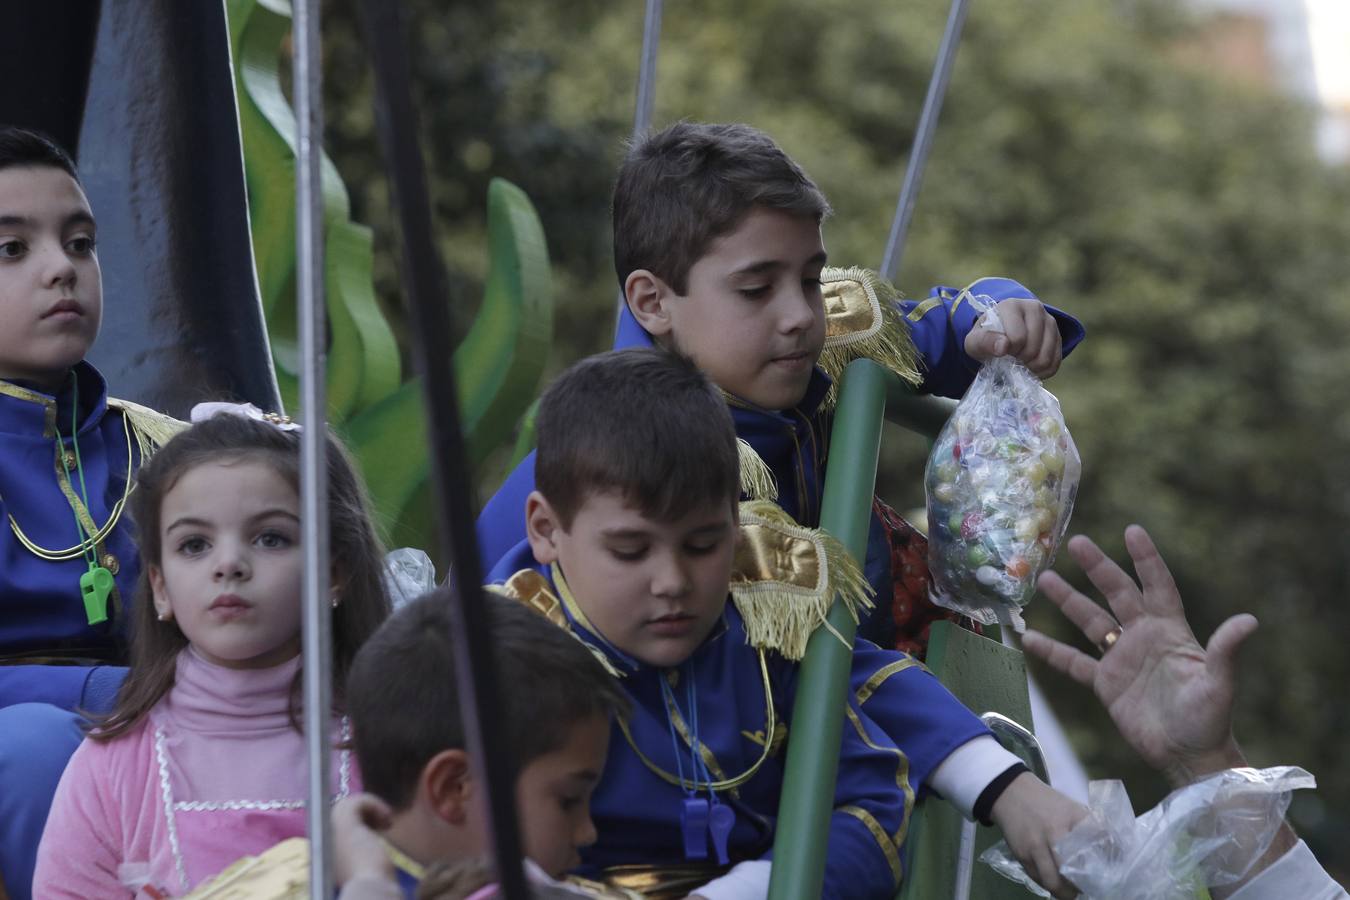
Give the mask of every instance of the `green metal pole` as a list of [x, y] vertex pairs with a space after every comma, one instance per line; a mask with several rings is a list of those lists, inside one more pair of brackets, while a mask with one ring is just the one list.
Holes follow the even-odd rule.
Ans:
[[905, 429], [923, 436], [930, 442], [935, 441], [941, 430], [953, 412], [957, 404], [956, 400], [930, 395], [917, 394], [913, 387], [898, 378], [892, 378], [887, 385], [887, 400], [885, 414], [887, 420]]
[[[843, 704], [848, 688], [852, 650], [824, 629], [818, 629], [810, 640], [802, 665], [790, 725], [783, 794], [780, 803], [769, 894], [770, 900], [819, 900], [824, 874], [829, 821], [832, 811], [843, 720]], [[865, 558], [887, 383], [897, 378], [865, 358], [851, 363], [844, 372], [831, 440], [831, 451], [827, 465], [821, 526], [840, 541], [857, 561]], [[845, 607], [835, 602], [828, 622], [851, 643], [857, 627]]]

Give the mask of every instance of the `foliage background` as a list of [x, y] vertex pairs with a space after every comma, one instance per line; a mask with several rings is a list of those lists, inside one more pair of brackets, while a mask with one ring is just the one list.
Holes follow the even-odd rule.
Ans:
[[[1263, 87], [1209, 71], [1195, 51], [1204, 25], [1163, 0], [977, 3], [970, 14], [899, 282], [909, 295], [991, 274], [1009, 274], [1086, 322], [1090, 338], [1053, 381], [1085, 462], [1075, 524], [1120, 560], [1124, 524], [1148, 525], [1171, 563], [1202, 641], [1228, 614], [1252, 610], [1264, 624], [1245, 652], [1237, 730], [1255, 765], [1299, 763], [1317, 774], [1321, 788], [1295, 802], [1294, 817], [1325, 861], [1350, 869], [1350, 768], [1340, 762], [1350, 736], [1347, 588], [1350, 584], [1350, 481], [1345, 464], [1350, 433], [1350, 363], [1342, 349], [1350, 335], [1350, 172], [1321, 163], [1312, 153], [1311, 112]], [[486, 270], [484, 203], [488, 178], [500, 174], [523, 187], [539, 208], [554, 259], [557, 318], [550, 372], [610, 344], [616, 286], [609, 249], [608, 191], [631, 124], [643, 10], [640, 2], [493, 0], [473, 4], [404, 0], [439, 236], [461, 325], [472, 318]], [[837, 210], [825, 233], [833, 262], [877, 264], [948, 4], [943, 0], [687, 0], [666, 5], [654, 119], [741, 120], [767, 130], [818, 180]], [[330, 3], [325, 24], [328, 147], [352, 192], [353, 218], [376, 227], [376, 286], [397, 322], [396, 234], [373, 134], [372, 86], [353, 3]], [[1125, 777], [1141, 810], [1160, 799], [1164, 787], [1117, 739], [1105, 716], [1077, 685], [1040, 673], [1091, 775]], [[896, 430], [883, 448], [882, 491], [900, 507], [921, 505], [922, 443]], [[1032, 626], [1068, 636], [1054, 609], [1044, 602], [1031, 609]], [[504, 474], [500, 459], [478, 481], [485, 498]]]

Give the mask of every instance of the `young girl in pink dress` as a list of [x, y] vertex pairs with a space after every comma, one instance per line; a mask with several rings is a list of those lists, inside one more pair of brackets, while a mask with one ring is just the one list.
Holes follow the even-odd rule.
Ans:
[[[112, 713], [99, 721], [76, 752], [62, 777], [38, 852], [33, 896], [47, 898], [177, 897], [240, 858], [305, 832], [307, 758], [300, 728], [301, 571], [299, 504], [299, 430], [293, 425], [271, 421], [252, 407], [205, 403], [194, 412], [194, 426], [173, 439], [140, 470], [131, 500], [145, 564], [135, 601], [131, 670]], [[327, 445], [332, 584], [334, 739], [346, 738], [341, 692], [354, 653], [388, 613], [379, 543], [373, 531], [362, 484], [338, 442], [330, 436]], [[334, 798], [359, 790], [359, 777], [349, 751], [333, 749]]]

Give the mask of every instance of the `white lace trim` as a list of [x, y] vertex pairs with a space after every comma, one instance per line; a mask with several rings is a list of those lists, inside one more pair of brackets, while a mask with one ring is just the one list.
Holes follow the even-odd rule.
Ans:
[[[306, 800], [251, 800], [201, 801], [174, 801], [170, 779], [165, 733], [162, 727], [156, 727], [154, 744], [170, 849], [184, 891], [191, 888], [177, 830], [175, 812], [185, 812], [303, 810], [306, 806]], [[349, 795], [351, 783], [351, 751], [343, 749], [340, 754], [339, 777], [339, 790], [332, 798], [333, 804]], [[350, 722], [346, 716], [340, 720], [340, 732], [343, 744], [350, 742]]]
[[184, 890], [190, 887], [178, 837], [168, 765], [165, 734], [162, 727], [156, 727], [154, 744], [160, 780], [160, 786], [171, 853], [174, 859], [177, 872]]

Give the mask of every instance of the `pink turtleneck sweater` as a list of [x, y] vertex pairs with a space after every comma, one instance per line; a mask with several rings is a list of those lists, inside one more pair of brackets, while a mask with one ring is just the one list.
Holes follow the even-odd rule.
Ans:
[[[302, 736], [291, 726], [288, 714], [290, 687], [301, 663], [299, 658], [266, 670], [236, 670], [213, 665], [189, 648], [178, 657], [175, 685], [137, 728], [110, 742], [84, 741], [72, 758], [60, 782], [40, 844], [33, 888], [33, 897], [96, 900], [131, 897], [147, 884], [170, 896], [181, 895], [241, 857], [262, 852], [281, 840], [305, 834], [306, 754]], [[335, 798], [360, 789], [354, 758], [336, 750], [333, 765]], [[341, 734], [342, 723], [335, 723], [334, 734]]]

